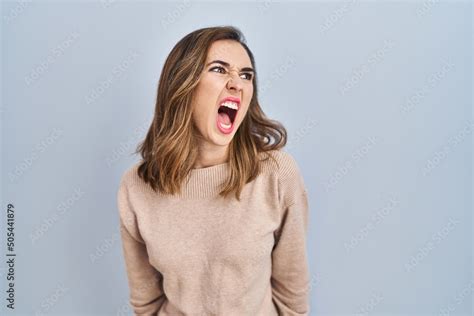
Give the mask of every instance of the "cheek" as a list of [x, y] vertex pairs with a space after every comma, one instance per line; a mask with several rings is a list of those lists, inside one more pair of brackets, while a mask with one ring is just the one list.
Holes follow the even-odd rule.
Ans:
[[244, 115], [247, 112], [250, 106], [250, 103], [252, 99], [253, 95], [253, 89], [251, 86], [247, 92], [247, 94], [246, 92], [247, 97], [245, 101], [246, 107]]
[[244, 112], [242, 114], [242, 119], [241, 117], [242, 121], [247, 114], [249, 109], [249, 104], [244, 110]]
[[209, 97], [204, 95], [203, 98], [197, 99], [195, 104], [193, 108], [193, 119], [195, 123], [201, 130], [206, 129], [211, 121], [214, 120], [217, 113], [217, 109], [214, 114], [214, 101]]
[[199, 90], [202, 92], [199, 94], [204, 95], [209, 97], [213, 97], [217, 98], [222, 91], [225, 85], [225, 82], [221, 79], [214, 76], [208, 75], [204, 75], [201, 79], [200, 83], [199, 84]]
[[193, 114], [193, 118], [196, 124], [197, 125], [202, 127], [208, 124], [209, 120], [213, 119], [212, 118], [212, 114], [213, 114], [209, 109], [202, 106], [200, 107], [199, 105], [194, 109]]
[[198, 111], [213, 114], [215, 110], [217, 114], [216, 103], [218, 98], [222, 91], [222, 83], [215, 79], [208, 77], [204, 76], [198, 86], [196, 90], [195, 96], [196, 105], [195, 110]]
[[253, 97], [253, 91], [254, 93], [253, 85], [250, 85], [248, 89], [246, 90], [247, 102], [250, 103], [250, 102]]
[[210, 114], [214, 114], [215, 106], [219, 93], [214, 87], [207, 82], [203, 81], [205, 82], [201, 82], [195, 92], [195, 96], [193, 102], [193, 112], [197, 118], [204, 118]]

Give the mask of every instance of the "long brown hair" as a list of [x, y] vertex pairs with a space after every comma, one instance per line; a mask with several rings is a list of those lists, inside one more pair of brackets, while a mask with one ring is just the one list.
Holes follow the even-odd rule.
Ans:
[[[244, 47], [250, 58], [252, 66], [256, 71], [254, 56], [247, 46], [246, 41], [242, 33], [238, 28], [231, 26], [219, 26], [199, 29], [190, 33], [181, 39], [174, 47], [168, 56], [163, 67], [159, 81], [154, 117], [145, 139], [138, 145], [135, 154], [140, 153], [142, 157], [138, 170], [138, 175], [155, 190], [169, 194], [180, 192], [181, 185], [196, 162], [198, 152], [196, 146], [196, 136], [198, 132], [192, 120], [192, 109], [191, 102], [194, 90], [198, 83], [200, 75], [203, 70], [209, 48], [213, 42], [224, 39], [237, 41]], [[240, 201], [240, 195], [244, 185], [257, 177], [260, 172], [261, 154], [264, 153], [267, 158], [272, 156], [266, 153], [271, 150], [277, 150], [285, 146], [287, 141], [287, 132], [283, 125], [277, 121], [268, 119], [262, 110], [258, 102], [257, 71], [253, 77], [254, 92], [246, 115], [228, 147], [230, 174], [219, 195], [226, 197], [230, 193], [235, 191], [236, 198]]]

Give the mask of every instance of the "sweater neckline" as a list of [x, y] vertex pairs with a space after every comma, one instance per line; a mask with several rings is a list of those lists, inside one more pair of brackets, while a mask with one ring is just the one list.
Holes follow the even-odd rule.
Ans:
[[205, 167], [193, 168], [192, 167], [191, 172], [201, 172], [206, 170], [204, 169], [216, 169], [223, 166], [224, 165], [229, 165], [229, 162], [225, 162], [221, 163]]
[[181, 191], [177, 196], [181, 198], [194, 198], [217, 197], [222, 189], [222, 186], [227, 179], [230, 173], [229, 162], [225, 162], [214, 165], [200, 168], [192, 168], [182, 184]]

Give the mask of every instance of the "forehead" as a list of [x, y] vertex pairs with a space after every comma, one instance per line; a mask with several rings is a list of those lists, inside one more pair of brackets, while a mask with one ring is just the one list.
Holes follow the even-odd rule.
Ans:
[[235, 41], [231, 40], [219, 40], [213, 43], [212, 43], [209, 49], [206, 62], [210, 62], [214, 60], [221, 60], [227, 62], [232, 66], [236, 66], [240, 68], [245, 67], [251, 67], [251, 62], [249, 57], [244, 47], [239, 43]]

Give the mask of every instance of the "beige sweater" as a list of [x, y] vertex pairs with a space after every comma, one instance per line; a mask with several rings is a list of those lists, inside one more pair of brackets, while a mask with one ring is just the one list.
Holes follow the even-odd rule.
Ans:
[[130, 303], [136, 315], [205, 315], [242, 316], [269, 315], [309, 315], [309, 273], [306, 246], [306, 236], [308, 224], [308, 206], [307, 193], [302, 176], [295, 160], [290, 154], [280, 150], [271, 152], [279, 163], [280, 168], [270, 159], [263, 163], [263, 173], [245, 186], [239, 203], [234, 197], [226, 200], [218, 196], [219, 186], [228, 176], [228, 163], [192, 170], [188, 176], [189, 182], [183, 185], [181, 194], [173, 196], [156, 193], [137, 176], [138, 163], [131, 167], [123, 174], [118, 191], [118, 207], [120, 219], [122, 244], [130, 293]]

